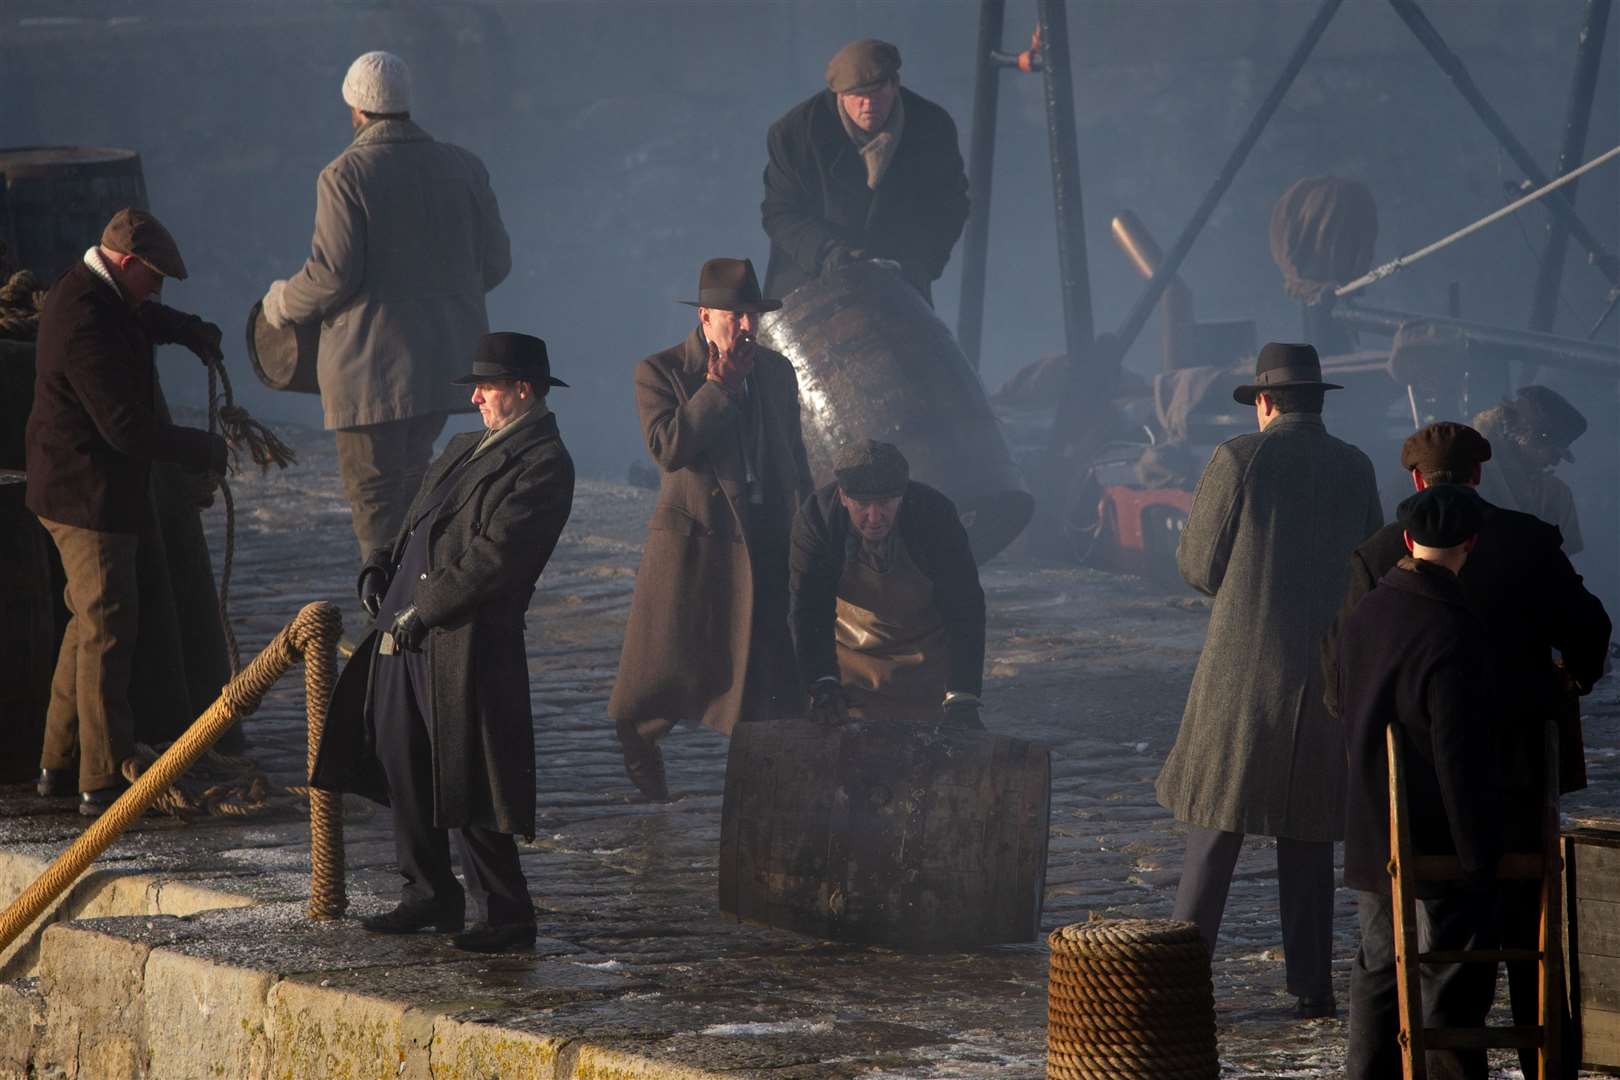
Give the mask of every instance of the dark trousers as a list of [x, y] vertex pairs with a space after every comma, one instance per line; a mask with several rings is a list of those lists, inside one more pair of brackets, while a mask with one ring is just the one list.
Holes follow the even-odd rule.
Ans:
[[363, 559], [394, 542], [430, 463], [433, 445], [446, 423], [446, 413], [431, 414], [358, 427], [338, 429], [334, 432], [341, 481], [351, 505], [353, 530]]
[[[466, 897], [451, 868], [448, 830], [433, 826], [432, 744], [421, 702], [430, 701], [427, 657], [419, 652], [376, 657], [373, 704], [378, 756], [388, 779], [397, 861], [405, 881], [400, 898], [407, 903], [425, 902], [451, 909], [463, 906]], [[479, 827], [454, 829], [461, 863], [476, 918], [497, 925], [534, 922], [535, 915], [512, 836]]]
[[[1351, 973], [1349, 1042], [1345, 1071], [1346, 1080], [1385, 1080], [1402, 1075], [1398, 1039], [1400, 1029], [1391, 896], [1364, 890], [1358, 893], [1360, 944]], [[1484, 1023], [1495, 993], [1496, 964], [1422, 965], [1423, 1024], [1427, 1027], [1478, 1027]], [[1421, 900], [1416, 905], [1420, 951], [1493, 948], [1495, 937], [1492, 898], [1461, 893], [1439, 899]], [[1429, 1076], [1435, 1080], [1481, 1080], [1488, 1075], [1485, 1051], [1430, 1051], [1425, 1056]]]
[[[1277, 855], [1280, 905], [1287, 988], [1291, 994], [1319, 1001], [1331, 998], [1332, 911], [1334, 887], [1332, 843], [1278, 838]], [[1194, 827], [1189, 830], [1185, 860], [1172, 917], [1195, 923], [1212, 955], [1244, 834]]]

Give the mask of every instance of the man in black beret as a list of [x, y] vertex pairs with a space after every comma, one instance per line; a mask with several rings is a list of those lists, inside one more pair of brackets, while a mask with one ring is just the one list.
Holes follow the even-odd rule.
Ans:
[[[1497, 745], [1500, 699], [1496, 692], [1494, 655], [1486, 627], [1473, 611], [1459, 576], [1488, 508], [1469, 485], [1440, 484], [1411, 495], [1399, 508], [1398, 523], [1408, 555], [1387, 571], [1346, 620], [1341, 637], [1342, 706], [1350, 775], [1344, 862], [1344, 883], [1357, 890], [1360, 944], [1351, 972], [1349, 1045], [1345, 1073], [1348, 1080], [1383, 1080], [1400, 1075], [1398, 1001], [1390, 876], [1389, 782], [1385, 730], [1394, 724], [1401, 738], [1407, 777], [1407, 813], [1417, 854], [1458, 856], [1465, 874], [1462, 884], [1413, 882], [1409, 888], [1420, 898], [1419, 949], [1427, 952], [1495, 947], [1495, 867], [1504, 845], [1501, 774]], [[1495, 991], [1495, 964], [1422, 965], [1423, 1009], [1426, 1026], [1477, 1027], [1483, 1024]], [[1430, 1075], [1485, 1078], [1485, 1051], [1430, 1051]]]
[[[429, 927], [452, 934], [457, 948], [486, 952], [525, 948], [535, 940], [535, 916], [512, 836], [534, 834], [534, 748], [523, 622], [530, 598], [571, 511], [575, 472], [546, 401], [550, 387], [568, 385], [552, 377], [544, 341], [526, 334], [496, 333], [483, 336], [468, 373], [453, 382], [468, 387], [486, 431], [456, 435], [428, 470], [392, 545], [371, 554], [358, 579], [359, 598], [378, 626], [355, 651], [336, 688], [312, 782], [323, 790], [352, 791], [391, 804], [398, 866], [405, 881], [397, 908], [362, 921], [374, 933], [409, 933]], [[448, 831], [454, 829], [466, 883], [465, 893], [451, 869]], [[478, 916], [474, 926], [461, 932], [468, 892]]]
[[[1545, 724], [1558, 721], [1566, 791], [1583, 770], [1577, 695], [1587, 693], [1604, 671], [1612, 627], [1602, 603], [1586, 589], [1566, 553], [1559, 529], [1537, 517], [1485, 502], [1474, 550], [1458, 578], [1493, 643], [1504, 718], [1503, 739], [1508, 842], [1512, 850], [1539, 850], [1543, 794]], [[1404, 441], [1401, 460], [1418, 492], [1438, 483], [1477, 487], [1497, 464], [1496, 446], [1472, 427], [1443, 420], [1425, 427]], [[1346, 590], [1335, 626], [1323, 644], [1326, 707], [1337, 716], [1350, 689], [1341, 683], [1339, 651], [1344, 624], [1381, 578], [1408, 554], [1399, 523], [1378, 530], [1351, 553]], [[1534, 882], [1503, 883], [1503, 934], [1507, 947], [1534, 948], [1539, 926], [1539, 884]], [[1515, 1024], [1535, 1024], [1540, 991], [1535, 962], [1517, 962], [1507, 965]], [[1534, 1052], [1520, 1054], [1528, 1076], [1534, 1065]]]
[[985, 636], [985, 600], [967, 537], [953, 502], [937, 490], [909, 479], [909, 464], [895, 445], [863, 439], [842, 449], [835, 460], [835, 481], [823, 486], [800, 506], [793, 530], [790, 616], [800, 669], [810, 691], [810, 716], [827, 723], [843, 722], [850, 714], [915, 723], [946, 723], [978, 728]]
[[1496, 448], [1495, 467], [1481, 486], [1481, 494], [1494, 504], [1533, 515], [1560, 529], [1565, 553], [1574, 556], [1585, 548], [1571, 488], [1553, 472], [1561, 462], [1575, 460], [1569, 446], [1588, 428], [1586, 418], [1568, 400], [1550, 388], [1536, 384], [1521, 388], [1514, 397], [1476, 415], [1473, 424]]
[[765, 283], [766, 295], [780, 299], [808, 280], [857, 260], [880, 259], [899, 263], [899, 272], [931, 302], [931, 283], [941, 275], [968, 216], [969, 198], [955, 123], [942, 107], [899, 85], [900, 54], [894, 44], [863, 38], [840, 49], [827, 66], [827, 89], [789, 110], [768, 132], [762, 224], [772, 243]]

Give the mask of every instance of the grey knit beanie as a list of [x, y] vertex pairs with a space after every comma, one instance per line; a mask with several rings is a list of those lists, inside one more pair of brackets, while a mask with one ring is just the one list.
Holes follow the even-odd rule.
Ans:
[[406, 62], [396, 55], [385, 51], [371, 51], [361, 55], [352, 63], [345, 76], [342, 87], [342, 99], [352, 107], [368, 113], [404, 113], [410, 111], [411, 75]]

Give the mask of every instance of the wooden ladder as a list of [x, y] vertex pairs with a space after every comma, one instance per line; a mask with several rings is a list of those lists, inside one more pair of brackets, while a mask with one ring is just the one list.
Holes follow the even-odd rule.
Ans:
[[[1407, 886], [1420, 881], [1459, 881], [1463, 875], [1458, 857], [1414, 855], [1407, 811], [1406, 779], [1398, 732], [1392, 723], [1386, 733], [1390, 783], [1390, 826], [1392, 898], [1403, 1080], [1426, 1080], [1425, 1050], [1510, 1049], [1536, 1048], [1538, 1055], [1538, 1080], [1552, 1080], [1561, 1061], [1562, 1036], [1557, 995], [1563, 994], [1558, 799], [1558, 750], [1554, 723], [1548, 722], [1541, 853], [1504, 853], [1495, 874], [1498, 880], [1540, 880], [1542, 884], [1538, 946], [1534, 949], [1463, 950], [1419, 952], [1415, 900]], [[1478, 1028], [1424, 1028], [1419, 973], [1423, 964], [1504, 963], [1531, 960], [1538, 962], [1539, 988], [1538, 1023], [1534, 1026], [1490, 1026]]]

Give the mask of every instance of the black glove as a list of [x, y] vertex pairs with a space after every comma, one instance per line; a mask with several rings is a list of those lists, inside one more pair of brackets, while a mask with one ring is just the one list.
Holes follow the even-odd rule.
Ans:
[[357, 587], [358, 597], [363, 607], [374, 620], [390, 584], [387, 572], [380, 567], [372, 566], [365, 569], [360, 576]]
[[223, 361], [222, 342], [222, 330], [218, 325], [196, 317], [184, 327], [179, 337], [179, 343], [192, 352], [204, 363]]
[[396, 615], [389, 631], [399, 649], [415, 652], [421, 652], [426, 639], [428, 628], [419, 615], [416, 607], [413, 603]]
[[984, 726], [980, 717], [981, 702], [979, 698], [971, 694], [959, 693], [947, 700], [942, 707], [942, 718], [944, 726], [976, 730], [983, 730]]
[[810, 690], [809, 719], [828, 727], [837, 727], [848, 723], [850, 719], [847, 700], [841, 686], [836, 679], [825, 677], [816, 681]]
[[829, 250], [822, 263], [822, 273], [830, 273], [856, 262], [860, 261], [866, 257], [864, 250], [839, 244]]

